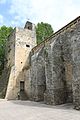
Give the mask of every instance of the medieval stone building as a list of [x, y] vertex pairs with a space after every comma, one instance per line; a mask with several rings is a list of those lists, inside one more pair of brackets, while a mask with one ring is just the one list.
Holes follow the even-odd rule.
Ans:
[[44, 103], [48, 104], [55, 105], [72, 102], [73, 103], [75, 108], [78, 109], [80, 108], [80, 15], [79, 17], [72, 21], [68, 24], [52, 35], [47, 39], [37, 46], [36, 45], [36, 40], [35, 25], [29, 22], [27, 22], [24, 28], [25, 29], [19, 28], [15, 28], [8, 38], [8, 41], [6, 47], [6, 53], [5, 68], [1, 77], [5, 79], [4, 82], [2, 89], [0, 89], [0, 94], [5, 92], [6, 90], [6, 94], [5, 98], [9, 100], [12, 99], [26, 99], [36, 101], [44, 101]]

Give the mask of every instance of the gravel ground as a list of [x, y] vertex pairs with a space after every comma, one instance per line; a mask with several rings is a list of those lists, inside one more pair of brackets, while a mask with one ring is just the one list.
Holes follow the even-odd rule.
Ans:
[[46, 105], [42, 103], [38, 102], [24, 101], [12, 101], [0, 100], [0, 120], [80, 120], [80, 111], [74, 110], [72, 105], [71, 104], [67, 104], [55, 106]]

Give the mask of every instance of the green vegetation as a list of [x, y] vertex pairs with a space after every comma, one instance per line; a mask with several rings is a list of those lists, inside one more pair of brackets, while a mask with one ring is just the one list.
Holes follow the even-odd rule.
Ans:
[[36, 31], [37, 43], [38, 45], [40, 43], [52, 34], [53, 34], [53, 30], [50, 24], [41, 22], [42, 23], [38, 23], [36, 27]]
[[13, 29], [14, 28], [10, 27], [9, 27], [4, 26], [0, 27], [0, 75], [4, 67], [4, 62], [5, 48], [5, 44], [7, 40], [7, 38], [10, 33]]

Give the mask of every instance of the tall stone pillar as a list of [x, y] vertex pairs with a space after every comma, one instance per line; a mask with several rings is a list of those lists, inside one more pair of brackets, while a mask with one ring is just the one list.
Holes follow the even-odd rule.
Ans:
[[[77, 32], [75, 31], [76, 32], [75, 37], [72, 38], [73, 44], [72, 42], [73, 54], [72, 53], [73, 60], [73, 100], [74, 108], [76, 109], [80, 109], [80, 35], [79, 37], [80, 32], [79, 29], [76, 30], [78, 30]], [[80, 26], [78, 27], [79, 28]]]
[[46, 91], [44, 95], [45, 102], [48, 104], [52, 104], [55, 105], [65, 103], [65, 92], [64, 83], [65, 85], [64, 76], [64, 72], [63, 74], [64, 70], [64, 67], [61, 54], [62, 54], [61, 51], [62, 53], [61, 49], [61, 45], [59, 39], [60, 39], [59, 37], [53, 40], [54, 42], [49, 45], [45, 45], [47, 46], [46, 51], [46, 60], [45, 58], [46, 66], [46, 72], [45, 70], [46, 76]]
[[30, 90], [30, 100], [37, 101], [44, 101], [44, 93], [46, 85], [45, 84], [46, 81], [45, 76], [45, 69], [44, 54], [44, 46], [42, 47], [41, 45], [41, 49], [40, 47], [39, 52], [38, 50], [36, 54], [36, 51], [34, 55], [32, 55], [31, 60], [31, 74], [29, 75], [31, 75]]

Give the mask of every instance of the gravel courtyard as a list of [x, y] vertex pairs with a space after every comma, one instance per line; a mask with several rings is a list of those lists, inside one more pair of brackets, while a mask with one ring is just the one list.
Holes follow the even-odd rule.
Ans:
[[27, 101], [12, 101], [0, 100], [0, 120], [80, 120], [80, 111], [78, 111], [74, 110], [71, 104], [55, 106], [46, 105], [42, 103]]

